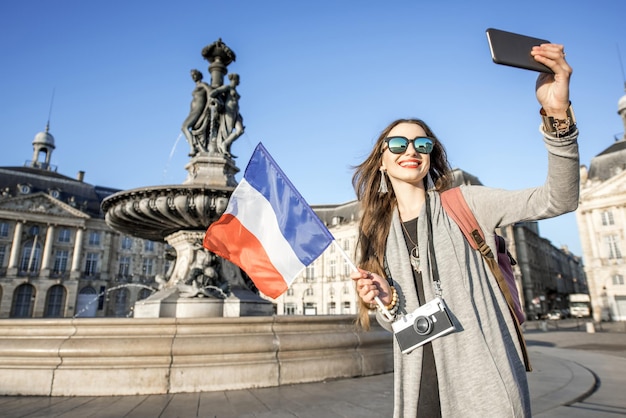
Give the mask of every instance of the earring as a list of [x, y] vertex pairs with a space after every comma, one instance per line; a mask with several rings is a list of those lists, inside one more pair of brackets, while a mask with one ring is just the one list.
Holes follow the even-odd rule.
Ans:
[[387, 181], [386, 183], [385, 173], [384, 169], [382, 167], [380, 168], [381, 178], [379, 188], [378, 190], [379, 194], [385, 194], [388, 192]]

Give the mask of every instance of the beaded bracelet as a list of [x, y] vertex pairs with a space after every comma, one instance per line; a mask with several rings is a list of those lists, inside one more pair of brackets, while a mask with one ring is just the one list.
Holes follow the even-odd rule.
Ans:
[[[398, 310], [399, 305], [398, 302], [398, 294], [394, 286], [391, 286], [392, 298], [391, 302], [387, 305], [385, 307], [389, 312], [392, 316], [395, 316]], [[380, 306], [377, 310], [381, 311]]]

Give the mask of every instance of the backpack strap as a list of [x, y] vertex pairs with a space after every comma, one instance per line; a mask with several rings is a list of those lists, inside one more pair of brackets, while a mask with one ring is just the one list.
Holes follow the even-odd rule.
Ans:
[[486, 244], [483, 233], [473, 213], [470, 209], [459, 187], [446, 190], [440, 194], [442, 205], [447, 214], [452, 218], [459, 227], [471, 247], [479, 251], [495, 277], [499, 287], [505, 298], [510, 311], [520, 344], [524, 363], [527, 371], [532, 371], [526, 343], [520, 325], [519, 321], [515, 313], [515, 304], [509, 288], [490, 247]]

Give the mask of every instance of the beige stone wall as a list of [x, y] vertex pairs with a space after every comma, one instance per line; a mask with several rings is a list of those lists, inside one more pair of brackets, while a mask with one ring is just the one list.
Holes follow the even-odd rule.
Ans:
[[[580, 204], [576, 214], [585, 264], [585, 270], [589, 286], [594, 320], [626, 320], [626, 284], [619, 282], [619, 275], [626, 281], [626, 211], [626, 170], [603, 182], [586, 180], [586, 168], [583, 167], [581, 173], [582, 182]], [[613, 257], [609, 249], [607, 238], [611, 236], [622, 257]]]
[[384, 373], [392, 371], [393, 361], [391, 334], [379, 327], [374, 321], [372, 330], [365, 333], [357, 331], [352, 316], [275, 317], [179, 319], [171, 318], [149, 319], [99, 318], [42, 320], [0, 320], [0, 395], [83, 396], [157, 394], [222, 390], [264, 387]]

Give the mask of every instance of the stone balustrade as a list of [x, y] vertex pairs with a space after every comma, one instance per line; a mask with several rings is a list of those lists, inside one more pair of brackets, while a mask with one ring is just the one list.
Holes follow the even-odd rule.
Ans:
[[86, 396], [157, 394], [214, 391], [274, 386], [349, 377], [373, 375], [393, 371], [392, 336], [373, 321], [372, 329], [367, 332], [356, 330], [353, 316], [274, 316], [270, 317], [205, 318], [149, 318], [6, 319], [0, 321], [0, 395]]

